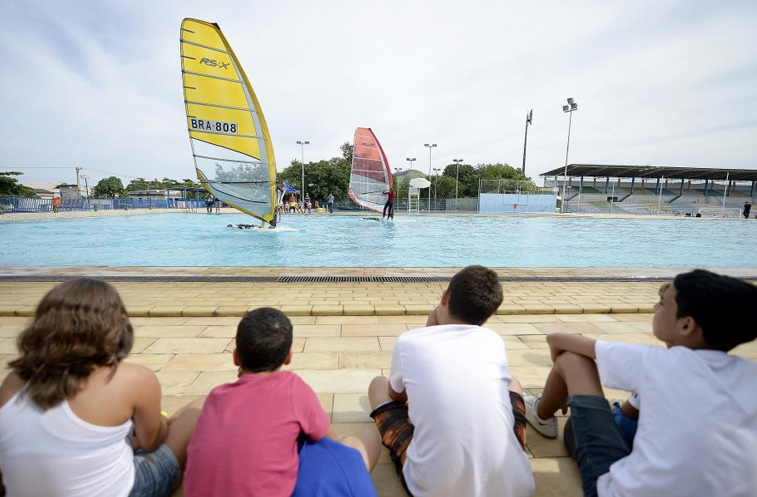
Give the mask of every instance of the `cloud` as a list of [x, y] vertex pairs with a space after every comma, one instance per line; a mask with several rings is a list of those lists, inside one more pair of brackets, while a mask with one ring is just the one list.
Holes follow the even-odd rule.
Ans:
[[[355, 126], [372, 126], [394, 167], [406, 167], [405, 157], [417, 157], [415, 167], [428, 171], [428, 151], [422, 143], [439, 143], [432, 156], [435, 168], [462, 157], [468, 163], [506, 162], [516, 166], [522, 162], [524, 121], [527, 110], [534, 108], [534, 124], [529, 130], [528, 172], [531, 176], [564, 164], [568, 119], [560, 108], [568, 96], [580, 103], [572, 124], [569, 162], [662, 164], [692, 166], [757, 168], [757, 63], [757, 7], [753, 2], [643, 1], [625, 5], [598, 1], [519, 3], [487, 1], [364, 1], [312, 2], [288, 0], [255, 3], [223, 2], [69, 2], [10, 0], [0, 5], [0, 44], [5, 58], [0, 76], [0, 169], [16, 166], [71, 166], [84, 166], [95, 180], [112, 172], [127, 181], [134, 177], [193, 177], [194, 170], [184, 123], [179, 57], [179, 24], [185, 16], [219, 22], [250, 78], [268, 120], [280, 169], [301, 155], [297, 140], [309, 139], [305, 161], [337, 156], [341, 142], [351, 141]], [[42, 181], [62, 170], [27, 170], [26, 181]]]

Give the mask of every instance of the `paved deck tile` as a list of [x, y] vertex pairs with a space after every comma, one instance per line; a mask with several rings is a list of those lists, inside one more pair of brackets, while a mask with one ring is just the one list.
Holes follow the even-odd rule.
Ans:
[[[236, 380], [237, 370], [231, 355], [239, 317], [250, 308], [268, 304], [288, 311], [294, 326], [293, 361], [285, 369], [295, 371], [315, 390], [340, 438], [374, 426], [369, 416], [367, 386], [374, 376], [389, 374], [392, 348], [401, 332], [426, 325], [426, 312], [432, 309], [445, 285], [436, 283], [387, 285], [375, 283], [257, 285], [216, 283], [206, 285], [167, 283], [116, 283], [131, 312], [136, 336], [134, 347], [127, 361], [150, 368], [157, 373], [163, 389], [163, 407], [169, 414], [221, 384]], [[519, 379], [528, 393], [541, 393], [551, 362], [545, 336], [555, 332], [580, 333], [591, 338], [662, 346], [651, 334], [652, 314], [637, 312], [650, 309], [657, 296], [658, 283], [584, 283], [519, 282], [505, 285], [506, 301], [488, 324], [505, 342], [512, 373]], [[546, 440], [529, 427], [527, 433], [527, 449], [537, 484], [536, 497], [581, 496], [580, 478], [574, 462], [567, 455], [560, 439]], [[53, 283], [0, 283], [0, 379], [8, 374], [7, 364], [16, 356], [15, 339], [29, 322], [29, 318], [14, 315], [21, 311], [31, 313], [39, 299]], [[405, 496], [385, 449], [372, 476], [380, 497], [400, 497]], [[757, 342], [736, 347], [734, 353], [757, 361]], [[605, 388], [606, 395], [621, 401], [625, 392]], [[259, 272], [274, 274], [282, 268], [259, 268]], [[549, 274], [539, 269], [517, 274]], [[243, 274], [247, 267], [227, 274]], [[559, 416], [561, 427], [567, 418]]]

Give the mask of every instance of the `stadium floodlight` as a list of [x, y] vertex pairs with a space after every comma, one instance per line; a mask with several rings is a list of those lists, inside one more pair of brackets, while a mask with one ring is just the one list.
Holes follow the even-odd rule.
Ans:
[[522, 172], [525, 176], [526, 159], [527, 139], [528, 126], [532, 123], [533, 111], [532, 108], [526, 115], [525, 131], [524, 138], [524, 150], [523, 157]]
[[304, 198], [305, 190], [305, 186], [304, 163], [304, 146], [310, 144], [310, 142], [306, 140], [302, 141], [299, 140], [295, 142], [301, 146], [301, 155], [302, 159], [301, 164], [301, 190], [300, 194], [301, 198]]
[[456, 182], [455, 201], [456, 199], [455, 206], [455, 211], [457, 211], [458, 198], [459, 178], [459, 166], [463, 161], [463, 159], [453, 159], [453, 161], [456, 165]]
[[563, 182], [563, 189], [561, 203], [561, 213], [565, 213], [566, 197], [567, 175], [568, 156], [569, 152], [570, 136], [572, 120], [572, 114], [577, 108], [577, 103], [575, 103], [573, 97], [567, 99], [568, 105], [563, 105], [563, 110], [565, 113], [569, 113], [569, 123], [565, 162]]
[[[437, 147], [437, 143], [430, 144], [425, 142], [424, 146], [429, 148], [429, 172], [428, 177], [431, 178], [432, 172], [432, 164], [431, 153], [433, 148]], [[428, 206], [429, 214], [431, 211], [431, 189], [429, 186], [429, 193], [428, 197], [429, 207]]]
[[409, 183], [413, 178], [412, 179], [413, 166], [413, 162], [416, 161], [416, 158], [411, 158], [407, 157], [406, 160], [409, 164], [408, 181], [408, 213], [410, 213], [411, 209], [411, 193], [412, 189]]

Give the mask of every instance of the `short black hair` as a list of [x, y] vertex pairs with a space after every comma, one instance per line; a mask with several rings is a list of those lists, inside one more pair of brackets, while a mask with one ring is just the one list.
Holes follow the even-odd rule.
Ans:
[[676, 291], [677, 317], [692, 317], [702, 329], [704, 341], [713, 349], [726, 352], [743, 343], [757, 339], [757, 287], [749, 283], [730, 276], [721, 275], [705, 270], [698, 269], [688, 273], [678, 274], [673, 283]]
[[448, 289], [450, 295], [448, 305], [450, 314], [454, 317], [470, 324], [481, 325], [492, 315], [496, 312], [503, 299], [502, 287], [496, 272], [488, 268], [477, 265], [471, 265], [458, 272], [451, 280]]
[[252, 373], [277, 370], [284, 362], [291, 349], [293, 340], [293, 329], [290, 319], [282, 312], [274, 308], [267, 307], [256, 309], [246, 314], [239, 323], [236, 336], [236, 345], [238, 357], [244, 370]]

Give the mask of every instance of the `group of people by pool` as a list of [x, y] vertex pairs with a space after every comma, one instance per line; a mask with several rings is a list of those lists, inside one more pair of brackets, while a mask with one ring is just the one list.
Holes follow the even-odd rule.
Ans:
[[[228, 357], [238, 368], [238, 380], [214, 388], [207, 397], [192, 401], [169, 418], [162, 410], [159, 378], [148, 368], [124, 362], [135, 342], [134, 333], [120, 296], [109, 283], [82, 277], [59, 285], [42, 298], [32, 323], [18, 336], [19, 356], [8, 364], [12, 370], [0, 387], [0, 472], [8, 496], [168, 496], [183, 481], [184, 496], [376, 496], [370, 475], [383, 445], [387, 447], [401, 484], [410, 496], [530, 496], [536, 488], [526, 447], [527, 422], [543, 437], [557, 438], [560, 424], [554, 414], [571, 410], [562, 432], [566, 448], [577, 462], [585, 496], [753, 497], [757, 484], [757, 363], [728, 354], [734, 347], [757, 339], [757, 287], [739, 279], [702, 270], [680, 274], [660, 288], [652, 326], [663, 347], [596, 340], [576, 334], [554, 333], [546, 337], [553, 364], [540, 396], [526, 395], [511, 371], [503, 339], [485, 325], [503, 302], [503, 286], [493, 269], [469, 265], [454, 276], [424, 326], [401, 334], [393, 348], [389, 375], [377, 377], [366, 388], [376, 426], [339, 439], [312, 388], [295, 373], [281, 369], [292, 360], [293, 325], [284, 313], [272, 308], [259, 308], [245, 315], [237, 326], [234, 352]], [[628, 391], [628, 400], [610, 406], [602, 387]]]

